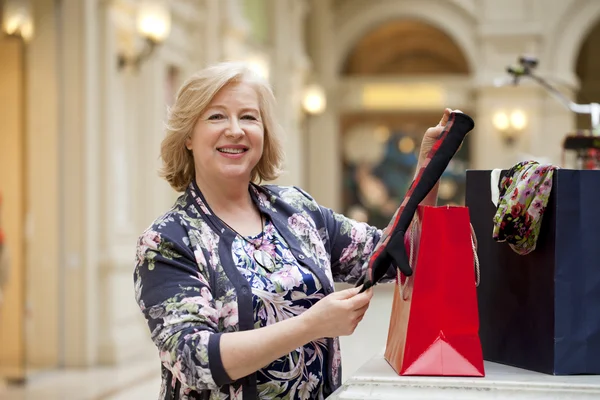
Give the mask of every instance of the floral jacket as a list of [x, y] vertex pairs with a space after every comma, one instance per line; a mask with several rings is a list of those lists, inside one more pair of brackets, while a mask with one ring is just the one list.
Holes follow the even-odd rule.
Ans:
[[[220, 357], [220, 337], [221, 333], [254, 329], [252, 293], [247, 280], [233, 263], [231, 246], [235, 236], [211, 211], [196, 184], [192, 183], [169, 211], [157, 219], [138, 239], [134, 278], [136, 299], [147, 321], [153, 341], [159, 350], [162, 367], [162, 382], [160, 399], [256, 399], [258, 396], [255, 373], [234, 382], [228, 377]], [[315, 275], [328, 295], [334, 291], [333, 281], [353, 283], [362, 275], [369, 257], [381, 235], [381, 231], [367, 224], [356, 222], [317, 204], [307, 193], [295, 187], [284, 187], [272, 185], [250, 185], [250, 193], [261, 212], [267, 215], [300, 263]], [[331, 393], [341, 385], [341, 358], [338, 338], [327, 339], [328, 352], [326, 394]]]

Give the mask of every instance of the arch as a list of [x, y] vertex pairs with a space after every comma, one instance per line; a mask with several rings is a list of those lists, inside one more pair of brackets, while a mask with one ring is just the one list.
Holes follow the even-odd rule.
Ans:
[[406, 19], [420, 20], [446, 33], [462, 50], [468, 62], [470, 71], [474, 73], [477, 69], [477, 48], [474, 38], [475, 19], [468, 15], [461, 9], [450, 3], [438, 1], [429, 3], [425, 8], [423, 1], [413, 1], [409, 2], [370, 2], [352, 3], [357, 6], [351, 11], [339, 13], [344, 16], [340, 22], [336, 33], [337, 39], [334, 65], [336, 73], [340, 74], [347, 56], [355, 45], [360, 39], [378, 26], [391, 20]]
[[[574, 71], [579, 82], [579, 89], [577, 92], [576, 101], [582, 104], [600, 101], [600, 58], [597, 57], [597, 53], [600, 43], [600, 19], [590, 30], [583, 40], [579, 50]], [[591, 129], [591, 120], [590, 115], [584, 115], [578, 114], [576, 117], [577, 125], [577, 129]]]
[[583, 39], [576, 58], [574, 71], [575, 71], [577, 77], [582, 80], [588, 79], [597, 80], [600, 76], [600, 58], [596, 56], [600, 43], [600, 20], [598, 20]]
[[420, 20], [407, 19], [387, 21], [379, 25], [361, 38], [349, 52], [344, 63], [342, 74], [347, 75], [362, 75], [401, 74], [405, 73], [414, 74], [470, 74], [469, 66], [462, 50], [446, 33], [431, 25]]
[[575, 72], [577, 61], [582, 44], [591, 30], [600, 19], [600, 1], [594, 0], [579, 0], [569, 7], [570, 12], [562, 20], [557, 26], [552, 37], [552, 40], [548, 41], [547, 48], [545, 54], [549, 54], [550, 66], [558, 76], [564, 77], [577, 87], [578, 79]]

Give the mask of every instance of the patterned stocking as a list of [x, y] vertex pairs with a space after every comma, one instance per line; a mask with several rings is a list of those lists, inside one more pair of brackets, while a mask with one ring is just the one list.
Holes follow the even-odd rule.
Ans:
[[465, 114], [452, 112], [450, 116], [448, 122], [437, 141], [429, 152], [426, 159], [412, 183], [402, 203], [394, 215], [390, 223], [384, 230], [380, 240], [375, 248], [363, 277], [357, 282], [356, 286], [363, 285], [361, 292], [376, 284], [386, 273], [391, 265], [395, 265], [405, 276], [410, 276], [412, 273], [405, 247], [404, 240], [405, 233], [408, 229], [419, 204], [434, 187], [451, 160], [460, 147], [467, 133], [473, 129], [474, 125], [472, 118]]

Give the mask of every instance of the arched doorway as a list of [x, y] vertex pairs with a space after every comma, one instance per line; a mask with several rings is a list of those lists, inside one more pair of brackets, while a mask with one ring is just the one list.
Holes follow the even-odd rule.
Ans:
[[[340, 113], [341, 146], [344, 182], [343, 189], [343, 210], [347, 215], [382, 228], [387, 224], [401, 201], [414, 175], [421, 137], [426, 129], [437, 124], [444, 106], [456, 107], [448, 101], [447, 86], [461, 79], [468, 79], [470, 71], [468, 62], [462, 50], [451, 37], [441, 30], [427, 23], [413, 19], [398, 19], [381, 24], [360, 39], [346, 57], [341, 73], [342, 84], [359, 82], [361, 93], [362, 109], [347, 110]], [[468, 163], [468, 140], [444, 175], [440, 187], [440, 204], [462, 204], [464, 193], [464, 172]]]
[[[580, 83], [580, 89], [577, 94], [576, 101], [583, 104], [588, 104], [593, 102], [600, 103], [600, 55], [597, 50], [600, 46], [600, 21], [598, 21], [588, 34], [581, 45], [579, 51], [576, 64], [576, 73]], [[591, 120], [589, 115], [577, 115], [577, 120], [576, 125], [578, 129], [591, 129]]]

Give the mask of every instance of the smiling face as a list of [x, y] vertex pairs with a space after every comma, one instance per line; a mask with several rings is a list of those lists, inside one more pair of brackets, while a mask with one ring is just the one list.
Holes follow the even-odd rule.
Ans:
[[217, 93], [204, 111], [199, 117], [194, 127], [190, 138], [186, 139], [186, 147], [193, 152], [196, 175], [196, 179], [200, 182], [221, 182], [234, 180], [246, 184], [250, 181], [252, 171], [259, 161], [263, 153], [264, 137], [264, 128], [261, 116], [258, 96], [256, 91], [250, 84], [243, 82], [227, 84]]

